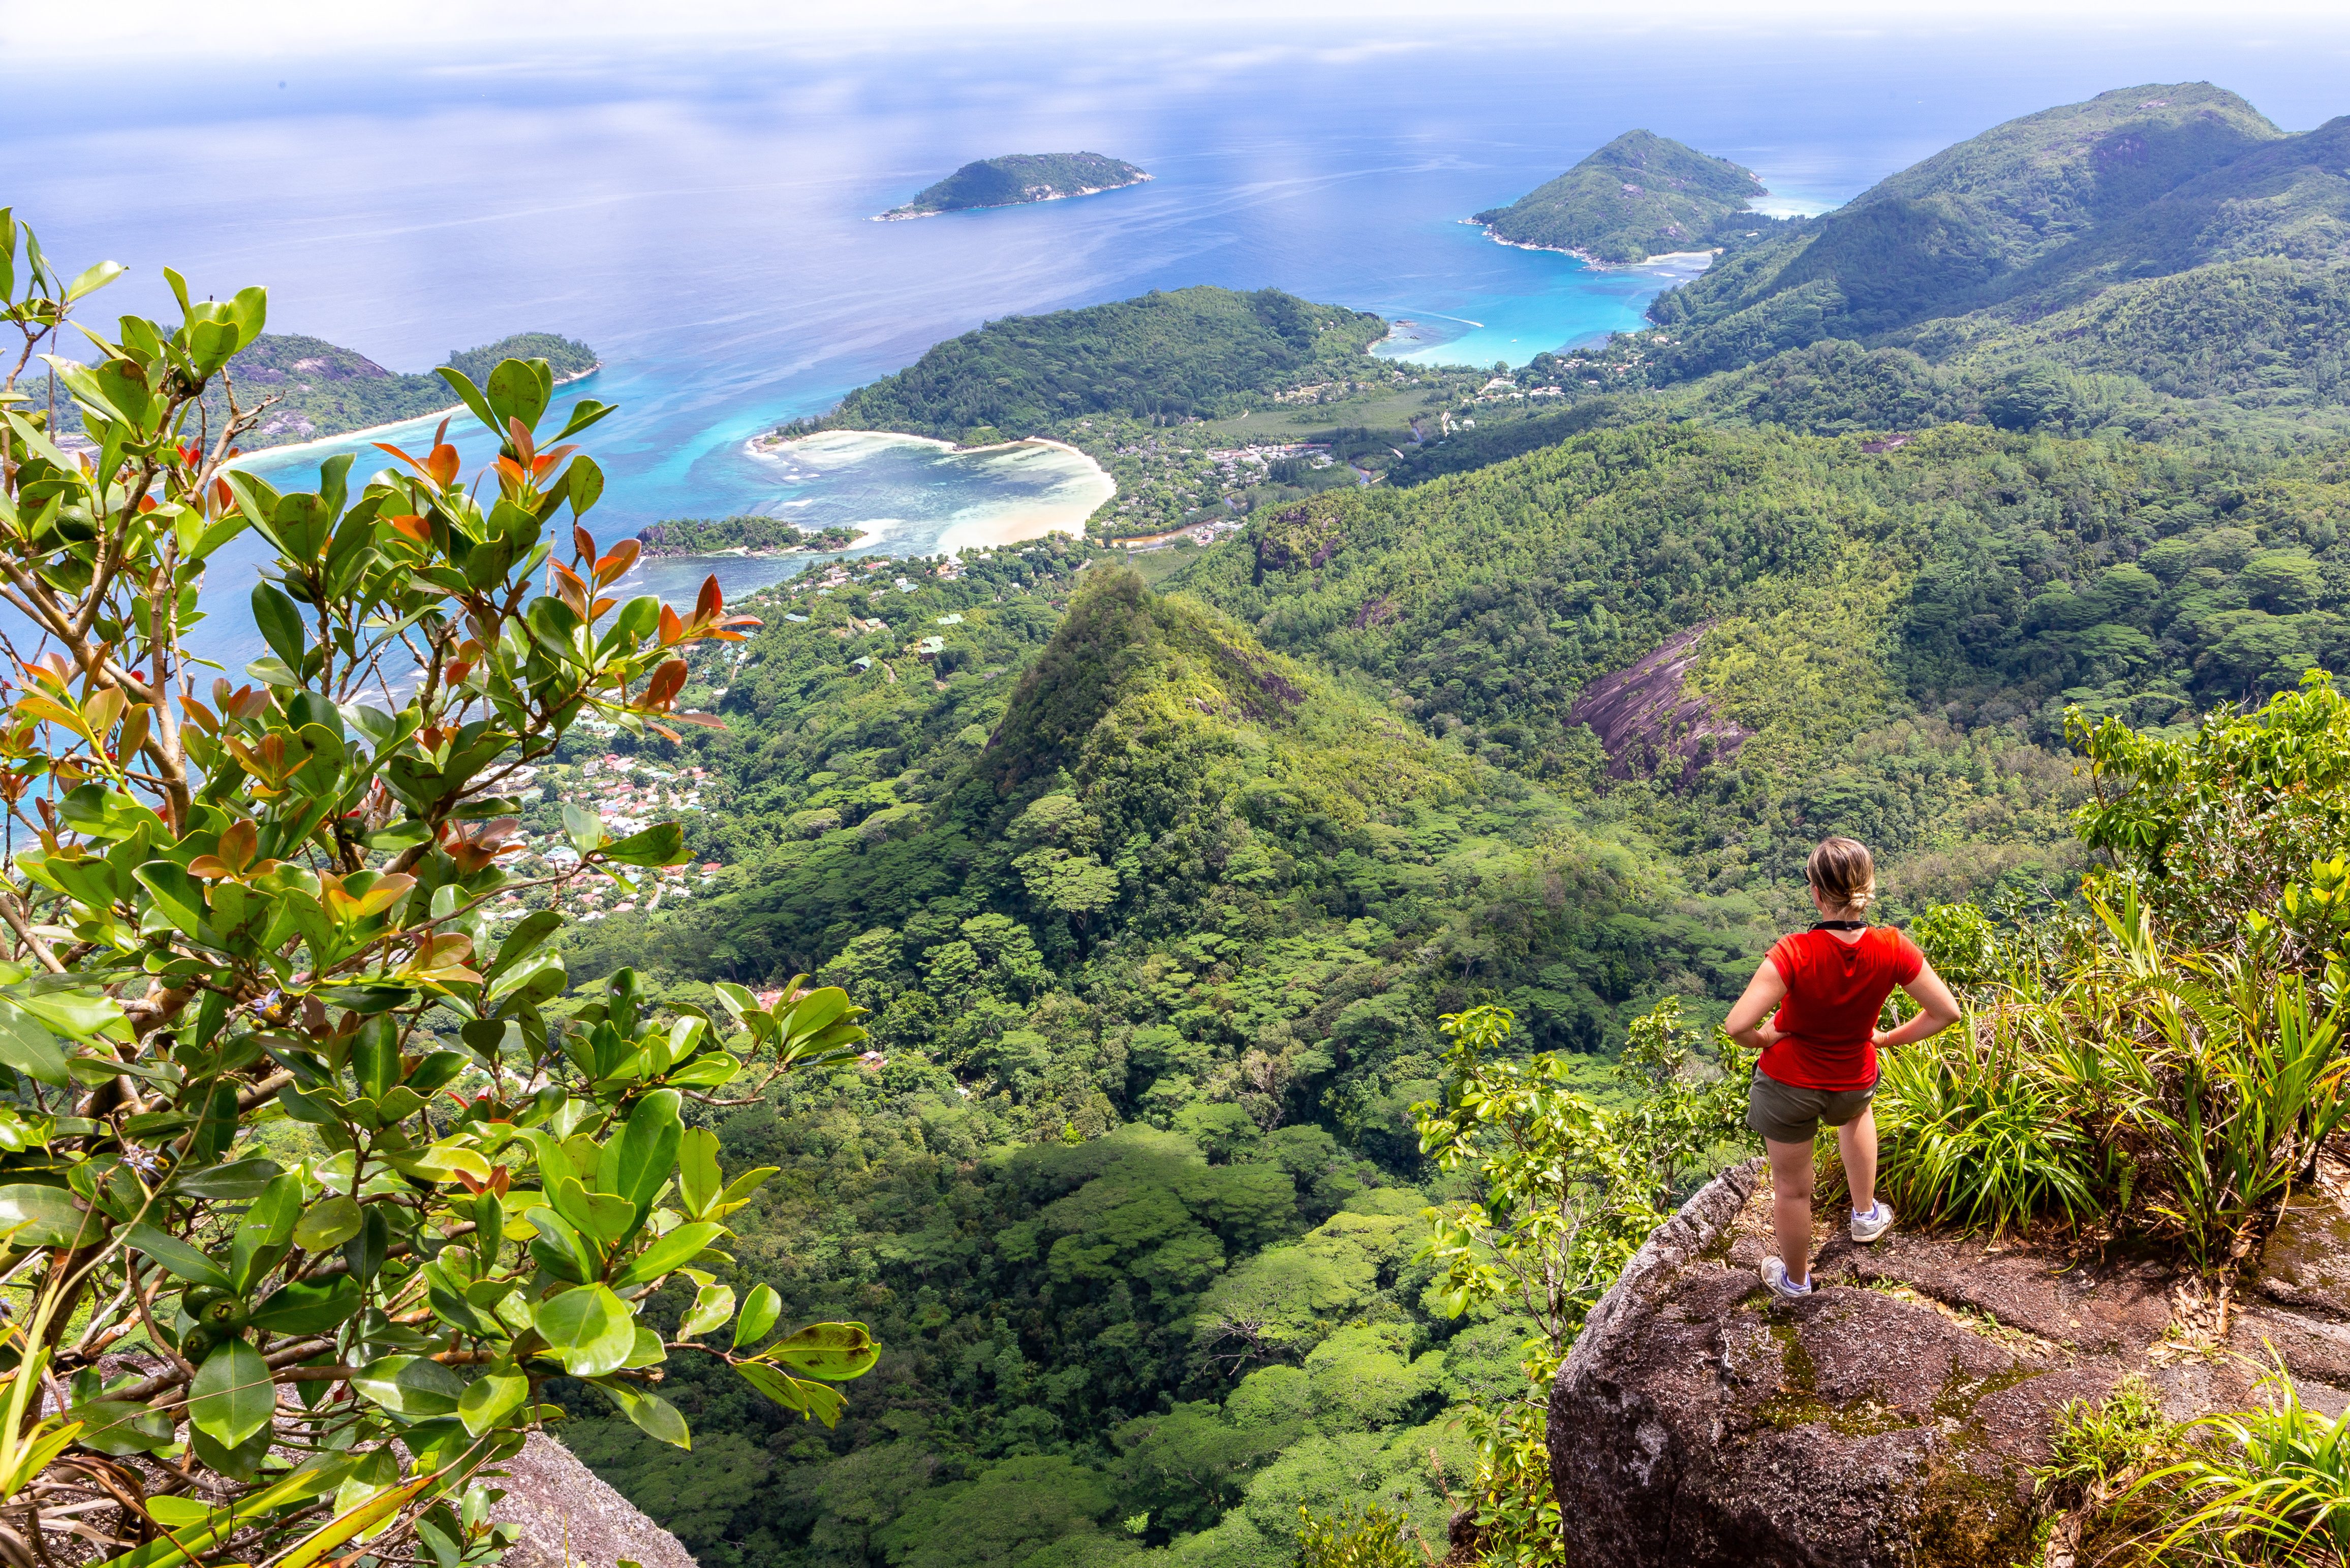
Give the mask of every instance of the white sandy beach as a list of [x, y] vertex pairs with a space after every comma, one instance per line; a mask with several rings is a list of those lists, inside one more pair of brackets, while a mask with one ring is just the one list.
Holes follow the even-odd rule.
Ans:
[[1720, 253], [1718, 248], [1650, 254], [1644, 262], [1627, 264], [1605, 262], [1580, 249], [1508, 240], [1493, 231], [1490, 225], [1479, 224], [1472, 219], [1461, 219], [1462, 223], [1480, 227], [1492, 243], [1511, 248], [1571, 255], [1595, 270], [1608, 271], [1636, 271], [1647, 268], [1669, 268], [1697, 264], [1707, 266]]
[[[412, 431], [420, 437], [437, 426], [442, 420], [455, 417], [472, 418], [470, 412], [461, 401], [420, 416], [309, 440], [242, 452], [232, 466], [242, 467], [354, 442], [389, 441], [396, 446], [406, 444], [391, 439], [397, 432]], [[556, 391], [588, 379], [602, 369], [601, 361], [576, 376], [556, 379], [554, 386]]]
[[[748, 451], [769, 461], [794, 462], [820, 469], [889, 445], [917, 445], [954, 453], [958, 458], [981, 462], [1015, 464], [1051, 483], [1049, 491], [1016, 503], [987, 504], [956, 513], [923, 554], [952, 554], [963, 548], [993, 547], [1027, 542], [1055, 532], [1082, 537], [1087, 518], [1117, 493], [1113, 478], [1080, 449], [1039, 437], [968, 449], [931, 438], [892, 432], [835, 431], [778, 442], [763, 436], [747, 442]], [[872, 527], [876, 540], [887, 538], [889, 520], [873, 519], [859, 525]]]

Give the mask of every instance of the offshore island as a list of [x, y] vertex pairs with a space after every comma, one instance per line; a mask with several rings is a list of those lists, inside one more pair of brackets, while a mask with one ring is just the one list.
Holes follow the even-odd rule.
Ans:
[[1634, 130], [1614, 139], [1561, 175], [1507, 206], [1481, 212], [1470, 219], [1503, 244], [1567, 252], [1595, 265], [1636, 265], [1661, 254], [1716, 249], [1731, 237], [1759, 237], [1745, 232], [1775, 225], [1750, 212], [1750, 199], [1769, 193], [1754, 171], [1647, 130]]
[[952, 212], [1023, 204], [1088, 195], [1148, 182], [1153, 177], [1134, 164], [1092, 152], [1050, 154], [1013, 154], [973, 161], [920, 192], [909, 202], [876, 217], [875, 221], [892, 221], [931, 216]]

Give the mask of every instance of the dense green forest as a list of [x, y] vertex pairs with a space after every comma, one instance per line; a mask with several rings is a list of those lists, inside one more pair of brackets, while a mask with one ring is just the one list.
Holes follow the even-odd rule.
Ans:
[[1362, 374], [1365, 348], [1386, 334], [1386, 323], [1375, 315], [1306, 301], [1273, 288], [1246, 293], [1203, 286], [1038, 317], [1009, 317], [935, 346], [907, 369], [858, 389], [825, 418], [784, 427], [785, 435], [832, 429], [898, 431], [977, 444], [1043, 432], [1069, 418], [1094, 413], [1160, 423], [1242, 410], [1291, 388]]
[[[612, 916], [573, 947], [575, 979], [626, 963], [759, 983], [806, 971], [851, 989], [885, 1059], [718, 1122], [731, 1161], [783, 1166], [743, 1264], [804, 1315], [859, 1317], [890, 1347], [835, 1433], [782, 1427], [719, 1383], [674, 1386], [702, 1435], [690, 1459], [608, 1420], [576, 1424], [576, 1447], [712, 1563], [993, 1563], [1145, 1553], [1274, 1568], [1290, 1559], [1298, 1515], [1386, 1498], [1434, 1545], [1474, 1465], [1464, 1411], [1511, 1399], [1525, 1322], [1434, 1307], [1418, 1210], [1463, 1189], [1420, 1161], [1409, 1113], [1442, 1078], [1437, 1016], [1486, 1000], [1516, 1011], [1521, 1049], [1564, 1048], [1594, 1093], [1628, 1097], [1608, 1064], [1630, 1023], [1668, 994], [1716, 1017], [1798, 903], [1801, 853], [1831, 830], [1877, 846], [1895, 918], [1949, 898], [2018, 911], [2063, 898], [2085, 861], [2069, 816], [2083, 796], [2062, 742], [2066, 705], [2158, 727], [2292, 684], [2350, 636], [2350, 452], [2265, 458], [1951, 424], [1902, 444], [1639, 420], [1622, 411], [1535, 451], [1404, 488], [1352, 486], [1256, 515], [1151, 592], [1097, 554], [1064, 542], [997, 551], [898, 591], [796, 595], [724, 678], [727, 732], [682, 743], [719, 781], [690, 842], [728, 869], [686, 909]], [[1739, 739], [1678, 769], [1668, 732], [1610, 753], [1569, 711], [1578, 694], [1687, 628], [1705, 627], [1687, 686]]]
[[1082, 194], [1142, 182], [1151, 176], [1135, 165], [1097, 153], [1081, 152], [1066, 154], [1016, 154], [975, 161], [921, 191], [915, 197], [884, 215], [890, 218], [907, 218], [955, 211], [1024, 203]]
[[1748, 212], [1751, 198], [1768, 193], [1753, 171], [1646, 130], [1632, 130], [1618, 136], [1557, 177], [1510, 204], [1477, 213], [1474, 220], [1508, 243], [1578, 252], [1604, 264], [1638, 264], [1657, 254], [1700, 249], [1777, 226]]
[[861, 535], [858, 530], [837, 524], [816, 531], [803, 529], [787, 519], [758, 514], [740, 514], [721, 518], [667, 519], [640, 530], [636, 536], [648, 556], [693, 555], [738, 550], [757, 552], [846, 549]]

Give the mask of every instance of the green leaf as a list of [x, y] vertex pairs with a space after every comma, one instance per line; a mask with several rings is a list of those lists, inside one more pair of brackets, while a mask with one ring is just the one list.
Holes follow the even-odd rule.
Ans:
[[735, 1300], [732, 1288], [722, 1284], [712, 1284], [701, 1288], [692, 1305], [682, 1320], [679, 1330], [681, 1337], [690, 1337], [711, 1331], [723, 1324], [733, 1312]]
[[364, 1293], [358, 1282], [346, 1273], [324, 1282], [297, 1282], [283, 1286], [254, 1309], [248, 1321], [255, 1326], [283, 1334], [312, 1334], [328, 1332], [348, 1320], [363, 1305]]
[[494, 977], [528, 955], [563, 925], [563, 917], [553, 909], [542, 909], [525, 915], [502, 940], [485, 975]]
[[598, 421], [615, 410], [618, 405], [604, 403], [583, 397], [575, 404], [563, 427], [554, 440], [559, 442]]
[[255, 585], [251, 594], [251, 607], [255, 623], [270, 647], [293, 672], [299, 672], [304, 667], [307, 636], [298, 607], [290, 597], [265, 580]]
[[640, 1429], [660, 1441], [688, 1450], [691, 1448], [688, 1424], [675, 1407], [658, 1396], [615, 1381], [597, 1385], [613, 1397], [624, 1413]]
[[573, 848], [583, 857], [591, 853], [603, 844], [606, 836], [601, 821], [596, 813], [567, 801], [560, 809], [566, 833]]
[[250, 346], [261, 332], [265, 322], [266, 307], [266, 290], [255, 285], [239, 291], [230, 305], [231, 318], [237, 325], [239, 350]]
[[643, 867], [662, 867], [682, 864], [688, 857], [683, 843], [683, 827], [678, 823], [660, 823], [601, 846], [603, 857], [622, 864]]
[[456, 1414], [465, 1388], [452, 1369], [425, 1356], [390, 1355], [375, 1360], [350, 1380], [352, 1387], [366, 1398], [407, 1422]]
[[364, 1220], [359, 1203], [347, 1195], [328, 1195], [304, 1213], [292, 1231], [293, 1242], [309, 1251], [321, 1251], [340, 1244], [359, 1232]]
[[690, 1213], [698, 1217], [705, 1213], [723, 1192], [723, 1177], [718, 1161], [719, 1141], [714, 1132], [703, 1127], [686, 1128], [680, 1142], [679, 1172], [681, 1194]]
[[723, 1086], [740, 1073], [742, 1063], [724, 1050], [712, 1050], [704, 1053], [683, 1067], [663, 1075], [663, 1081], [673, 1085], [703, 1088]]
[[[195, 1247], [142, 1220], [131, 1226], [124, 1238], [128, 1245], [146, 1255], [178, 1278], [190, 1282], [230, 1290], [232, 1283], [228, 1273]], [[219, 1439], [232, 1449], [244, 1439], [239, 1438]]]
[[70, 304], [106, 286], [125, 274], [129, 269], [123, 265], [110, 260], [95, 263], [79, 274], [68, 285], [63, 296], [64, 303]]
[[585, 1377], [602, 1376], [625, 1366], [635, 1346], [635, 1321], [627, 1304], [603, 1284], [591, 1284], [567, 1290], [538, 1304], [534, 1314], [534, 1326], [557, 1355], [571, 1376]]
[[632, 1109], [614, 1151], [606, 1158], [617, 1158], [617, 1178], [608, 1184], [616, 1193], [634, 1204], [637, 1223], [641, 1224], [672, 1173], [681, 1138], [680, 1110], [681, 1097], [675, 1090], [662, 1089], [645, 1096]]
[[762, 1283], [753, 1289], [745, 1302], [733, 1335], [733, 1348], [741, 1349], [758, 1341], [772, 1328], [780, 1314], [780, 1296], [769, 1284]]
[[723, 1226], [711, 1222], [697, 1222], [681, 1225], [655, 1241], [644, 1252], [612, 1279], [614, 1286], [625, 1287], [659, 1279], [697, 1256], [712, 1240], [725, 1232]]
[[0, 1062], [17, 1072], [51, 1085], [62, 1086], [72, 1082], [64, 1054], [48, 1032], [11, 1001], [0, 998]]
[[152, 894], [160, 909], [172, 924], [184, 933], [194, 934], [210, 918], [202, 884], [182, 867], [171, 860], [150, 860], [134, 870], [133, 875]]
[[276, 1404], [269, 1368], [259, 1353], [241, 1339], [230, 1339], [216, 1346], [205, 1359], [191, 1386], [190, 1414], [196, 1426], [224, 1448], [235, 1449], [271, 1423]]
[[83, 1429], [76, 1439], [80, 1445], [114, 1457], [153, 1451], [169, 1445], [172, 1437], [171, 1417], [138, 1401], [101, 1399], [73, 1407], [68, 1413], [68, 1420], [82, 1423]]
[[836, 1425], [847, 1403], [838, 1392], [823, 1384], [801, 1381], [759, 1361], [736, 1363], [736, 1370], [747, 1383], [775, 1402], [824, 1422], [828, 1428]]
[[489, 403], [468, 376], [452, 367], [439, 367], [436, 373], [447, 382], [466, 406], [485, 427], [497, 432], [503, 440], [505, 433], [499, 419]]
[[566, 488], [575, 516], [583, 515], [597, 504], [604, 491], [605, 482], [599, 467], [584, 453], [574, 458], [566, 473]]
[[530, 1395], [529, 1378], [518, 1372], [508, 1370], [489, 1372], [475, 1379], [466, 1389], [458, 1405], [458, 1414], [469, 1433], [478, 1438], [525, 1404]]
[[[508, 358], [493, 369], [483, 390], [491, 407], [499, 416], [518, 419], [526, 430], [535, 429], [548, 402], [548, 386], [530, 362]], [[503, 421], [496, 427], [503, 435], [506, 434]]]
[[584, 1236], [581, 1230], [556, 1211], [542, 1205], [527, 1208], [524, 1219], [538, 1233], [528, 1244], [532, 1255], [547, 1272], [577, 1283], [587, 1283], [601, 1272], [603, 1254], [599, 1246]]
[[102, 993], [77, 989], [78, 982], [61, 976], [26, 982], [11, 994], [16, 1003], [53, 1032], [81, 1042], [104, 1034], [128, 1041], [130, 1037], [119, 1003]]
[[264, 1157], [255, 1157], [175, 1175], [172, 1184], [172, 1190], [183, 1196], [214, 1201], [240, 1201], [262, 1197], [282, 1173], [278, 1163]]
[[761, 1357], [808, 1376], [833, 1380], [846, 1380], [861, 1376], [877, 1364], [880, 1350], [863, 1324], [830, 1323], [809, 1325], [765, 1348]]

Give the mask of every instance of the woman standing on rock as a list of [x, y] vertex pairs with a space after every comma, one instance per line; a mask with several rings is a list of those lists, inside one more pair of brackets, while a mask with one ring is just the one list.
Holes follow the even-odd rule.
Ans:
[[[1874, 1196], [1878, 1146], [1869, 1104], [1879, 1082], [1876, 1050], [1926, 1039], [1958, 1020], [1958, 1002], [1916, 946], [1899, 929], [1868, 925], [1864, 913], [1875, 897], [1875, 873], [1868, 849], [1849, 838], [1831, 837], [1814, 849], [1805, 867], [1810, 893], [1822, 919], [1806, 931], [1783, 937], [1774, 945], [1723, 1023], [1725, 1031], [1742, 1046], [1762, 1051], [1751, 1094], [1748, 1125], [1764, 1138], [1773, 1180], [1774, 1229], [1780, 1251], [1762, 1264], [1763, 1280], [1781, 1297], [1800, 1297], [1810, 1293], [1814, 1139], [1822, 1122], [1835, 1127], [1853, 1204], [1849, 1232], [1856, 1242], [1874, 1242], [1893, 1225], [1893, 1210]], [[1893, 1031], [1876, 1028], [1885, 1002], [1897, 985], [1916, 1001], [1922, 1012]]]

